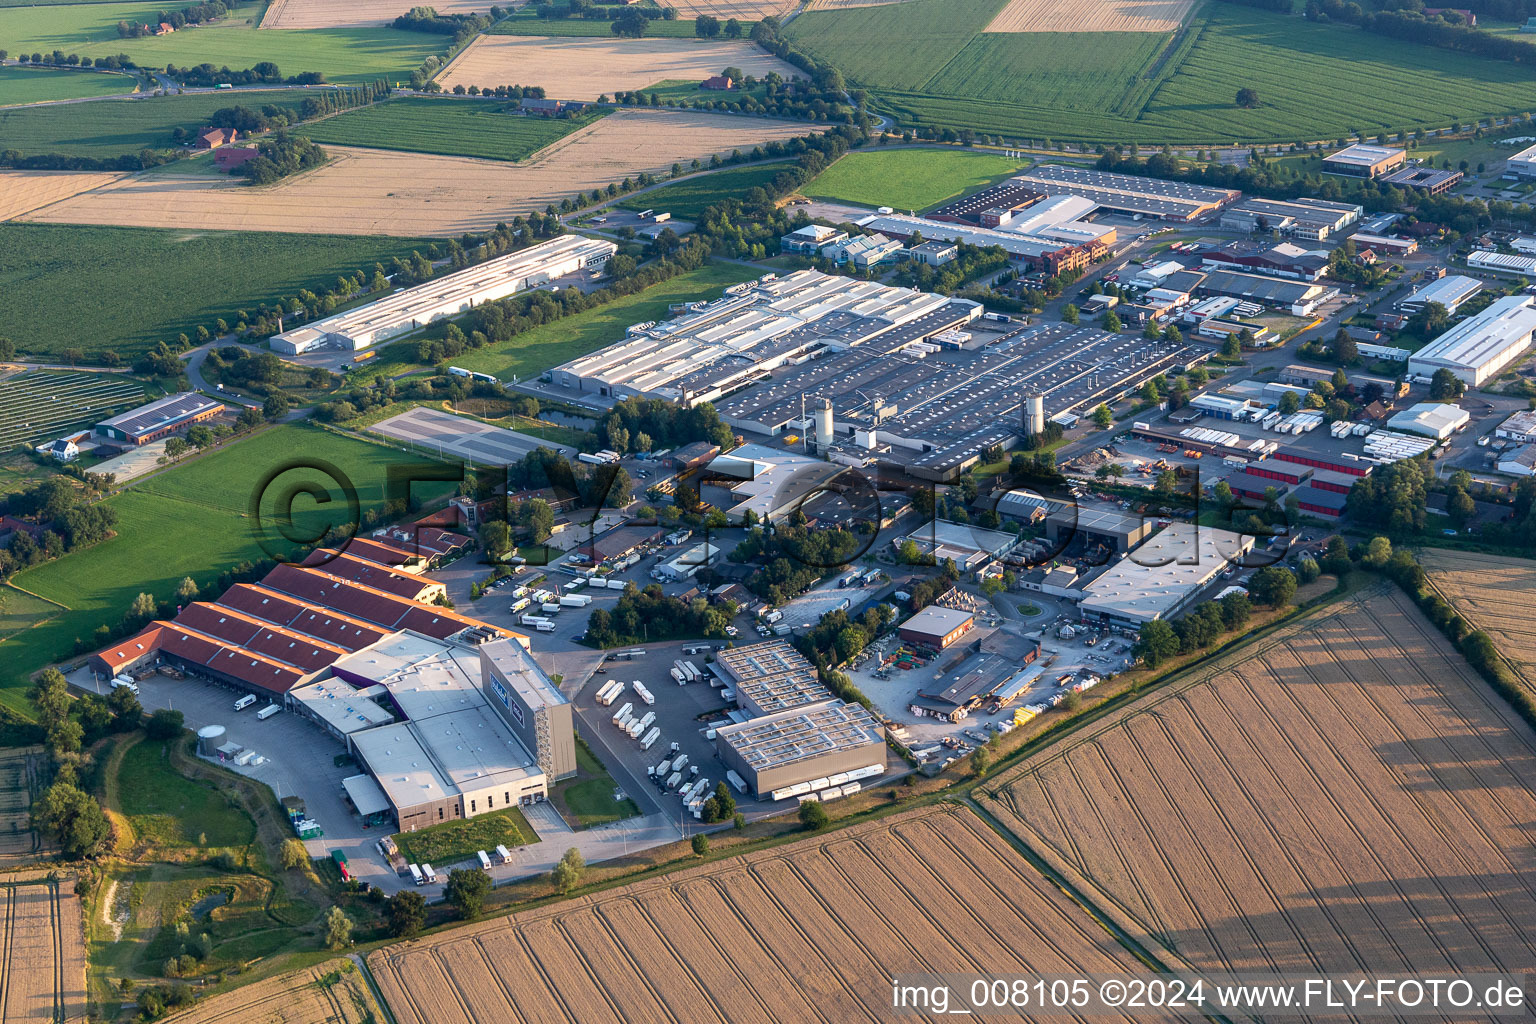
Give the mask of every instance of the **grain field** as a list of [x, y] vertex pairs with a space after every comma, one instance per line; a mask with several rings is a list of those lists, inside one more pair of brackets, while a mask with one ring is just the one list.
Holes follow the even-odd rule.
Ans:
[[30, 808], [39, 794], [44, 755], [41, 745], [23, 748], [9, 748], [0, 753], [0, 869], [35, 862], [44, 852], [43, 842], [30, 825]]
[[588, 191], [642, 172], [666, 173], [673, 164], [806, 134], [805, 124], [692, 112], [622, 110], [605, 117], [519, 163], [331, 146], [325, 148], [331, 159], [325, 166], [260, 189], [212, 178], [161, 174], [127, 178], [96, 191], [31, 212], [25, 219], [41, 222], [415, 237], [446, 236], [487, 229], [516, 215], [541, 210], [579, 191]]
[[398, 1024], [469, 1024], [482, 1021], [597, 1022], [625, 1021], [754, 1024], [790, 1021], [829, 1024], [890, 1020], [890, 977], [908, 971], [1087, 972], [1142, 974], [1145, 968], [966, 809], [948, 806], [924, 809], [815, 838], [378, 951], [368, 961]]
[[911, 0], [812, 0], [810, 9], [818, 12], [880, 6], [887, 6], [900, 3], [911, 2]]
[[1527, 685], [1536, 688], [1536, 561], [1475, 553], [1429, 549], [1419, 554], [1419, 561], [1433, 584], [1469, 624], [1489, 635], [1500, 652]]
[[267, 979], [199, 1002], [189, 1009], [165, 1019], [165, 1024], [372, 1024], [385, 1019], [371, 989], [353, 960], [338, 959], [310, 968]]
[[754, 22], [766, 16], [771, 16], [782, 19], [800, 5], [796, 0], [679, 0], [668, 5], [677, 8], [679, 18], [690, 19], [702, 14], [714, 16], [722, 22], [733, 18], [743, 23]]
[[107, 184], [123, 177], [117, 173], [52, 172], [46, 171], [0, 170], [0, 222], [13, 219], [37, 209], [69, 197]]
[[86, 1018], [85, 948], [79, 899], [73, 894], [71, 881], [61, 883], [42, 881], [0, 886], [0, 1006], [0, 1019], [6, 1022], [61, 1021], [69, 1024]]
[[1529, 831], [1536, 815], [1536, 734], [1480, 680], [1402, 593], [1379, 588], [1316, 614], [1138, 701], [986, 786], [981, 803], [1105, 912], [1169, 961], [1204, 971], [1424, 973], [1536, 969], [1536, 851]]
[[760, 78], [775, 70], [787, 80], [805, 74], [745, 40], [707, 41], [683, 38], [628, 39], [492, 35], [480, 37], [467, 47], [436, 80], [447, 91], [458, 85], [481, 87], [524, 83], [541, 85], [551, 98], [594, 102], [600, 95], [640, 89], [668, 80], [702, 80], [731, 65]]
[[1007, 4], [990, 20], [984, 31], [990, 33], [1091, 32], [1172, 32], [1182, 24], [1194, 6], [1196, 0], [1091, 0], [1085, 3], [1080, 0], [1008, 0]]
[[[338, 0], [270, 0], [259, 27], [263, 29], [303, 29], [369, 27], [383, 26], [411, 10], [413, 5], [409, 0], [355, 0], [343, 3]], [[485, 13], [491, 5], [487, 0], [433, 0], [431, 6], [440, 14]]]

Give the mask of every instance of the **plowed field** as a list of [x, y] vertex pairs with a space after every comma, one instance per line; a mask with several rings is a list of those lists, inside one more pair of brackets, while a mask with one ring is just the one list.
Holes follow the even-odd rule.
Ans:
[[199, 1002], [185, 1012], [166, 1018], [166, 1024], [375, 1024], [382, 1019], [379, 1006], [362, 975], [351, 961], [335, 960], [315, 967], [278, 976]]
[[522, 163], [329, 146], [327, 165], [267, 187], [255, 188], [215, 179], [164, 174], [126, 178], [107, 187], [33, 211], [26, 219], [55, 223], [401, 236], [450, 235], [488, 228], [517, 214], [538, 211], [578, 191], [587, 191], [642, 172], [667, 172], [675, 161], [683, 162], [806, 134], [805, 124], [691, 112], [620, 110], [546, 148]]
[[746, 40], [707, 41], [682, 38], [629, 39], [484, 35], [464, 50], [437, 80], [443, 88], [521, 84], [542, 86], [551, 98], [594, 102], [600, 95], [643, 88], [668, 80], [702, 81], [731, 65], [760, 78], [775, 70], [787, 80], [805, 73], [777, 59]]
[[85, 950], [80, 904], [69, 883], [40, 882], [0, 886], [0, 1015], [4, 1021], [84, 1021], [86, 1013]]
[[1394, 589], [1374, 591], [1303, 620], [1240, 653], [1160, 690], [1035, 757], [985, 790], [982, 803], [1110, 916], [1171, 961], [1210, 971], [1422, 973], [1495, 969], [1526, 973], [1536, 966], [1536, 852], [1530, 832], [1536, 809], [1536, 735], [1473, 672], [1403, 594]]
[[1503, 656], [1529, 685], [1536, 688], [1536, 561], [1465, 552], [1426, 550], [1419, 557], [1420, 563], [1442, 594], [1473, 627], [1488, 633]]
[[905, 971], [1091, 972], [1141, 974], [1146, 969], [967, 810], [936, 807], [727, 861], [375, 952], [368, 962], [399, 1024], [468, 1024], [489, 1021], [625, 1021], [754, 1024], [794, 1021], [827, 1024], [891, 1019], [891, 977]]

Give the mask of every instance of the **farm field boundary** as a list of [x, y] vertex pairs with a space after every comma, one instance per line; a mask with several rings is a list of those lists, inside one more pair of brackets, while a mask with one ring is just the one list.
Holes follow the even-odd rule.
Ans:
[[305, 126], [304, 132], [313, 142], [520, 162], [547, 146], [595, 122], [603, 112], [568, 118], [548, 118], [516, 114], [516, 100], [483, 100], [448, 98], [407, 97], [347, 111]]
[[1503, 658], [1528, 688], [1536, 689], [1536, 580], [1536, 561], [1462, 551], [1453, 552], [1426, 548], [1417, 555], [1431, 583], [1468, 623], [1490, 635]]
[[981, 806], [1099, 909], [1165, 963], [1212, 971], [1343, 971], [1528, 970], [1536, 961], [1536, 888], [1519, 866], [1529, 843], [1521, 825], [1536, 816], [1536, 734], [1477, 676], [1399, 590], [1377, 587], [1295, 622], [1231, 657], [1218, 658], [1035, 755], [975, 791]]
[[758, 852], [379, 950], [368, 958], [376, 980], [399, 1024], [443, 1024], [468, 1020], [541, 1019], [762, 1022], [885, 1019], [890, 1004], [889, 978], [894, 971], [1094, 972], [1141, 975], [1148, 970], [965, 808], [942, 804]]

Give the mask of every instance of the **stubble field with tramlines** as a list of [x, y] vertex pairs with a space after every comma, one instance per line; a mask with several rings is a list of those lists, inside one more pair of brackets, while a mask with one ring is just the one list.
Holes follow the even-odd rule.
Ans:
[[190, 1009], [165, 1019], [168, 1024], [334, 1024], [377, 1024], [381, 1019], [380, 1008], [360, 970], [350, 960], [335, 960], [317, 966], [267, 979], [199, 1002]]
[[368, 961], [398, 1024], [464, 1024], [482, 1021], [626, 1021], [753, 1024], [789, 1021], [829, 1024], [890, 1019], [891, 977], [906, 971], [1143, 974], [1146, 969], [968, 810], [946, 805], [909, 813], [762, 852], [382, 950]]
[[1505, 659], [1527, 685], [1536, 688], [1536, 561], [1459, 551], [1454, 552], [1430, 549], [1420, 553], [1419, 560], [1433, 584], [1473, 627], [1488, 633]]
[[1403, 594], [1379, 589], [1311, 616], [1137, 702], [1035, 758], [982, 791], [982, 804], [1111, 917], [1170, 961], [1202, 970], [1245, 972], [1531, 970], [1536, 964], [1536, 854], [1528, 829], [1536, 817], [1536, 735], [1458, 656]]
[[71, 883], [37, 880], [0, 886], [0, 1021], [60, 1021], [66, 1024], [84, 1020], [87, 1012], [85, 985], [85, 947], [79, 898], [66, 889]]

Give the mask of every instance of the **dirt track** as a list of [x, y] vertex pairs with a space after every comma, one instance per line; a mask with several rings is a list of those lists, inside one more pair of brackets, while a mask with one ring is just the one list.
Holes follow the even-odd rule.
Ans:
[[1170, 959], [1204, 970], [1299, 972], [1313, 970], [1412, 973], [1493, 969], [1524, 972], [1536, 967], [1536, 860], [1529, 830], [1536, 817], [1536, 735], [1480, 680], [1401, 593], [1394, 589], [1336, 606], [1264, 640], [1258, 647], [1158, 691], [1035, 758], [985, 791], [984, 805], [1116, 919]]
[[1080, 0], [1010, 0], [983, 31], [990, 33], [1089, 32], [1173, 32], [1188, 16], [1196, 0], [1095, 0], [1085, 3]]
[[950, 806], [926, 809], [735, 859], [379, 951], [368, 962], [399, 1024], [466, 1024], [489, 1021], [624, 1021], [755, 1024], [793, 1021], [826, 1024], [891, 1020], [891, 977], [908, 971], [1088, 972], [1144, 975], [1146, 969], [968, 811]]
[[515, 215], [543, 209], [578, 191], [587, 191], [641, 172], [666, 173], [673, 163], [743, 150], [772, 139], [786, 140], [814, 130], [805, 124], [690, 112], [620, 110], [551, 145], [522, 164], [332, 146], [325, 147], [332, 158], [328, 165], [260, 189], [212, 178], [160, 174], [122, 179], [95, 191], [33, 211], [24, 219], [55, 223], [115, 224], [154, 227], [419, 236], [446, 236], [488, 228]]
[[437, 79], [443, 88], [524, 84], [541, 85], [552, 98], [594, 102], [601, 95], [646, 88], [666, 80], [703, 80], [732, 65], [759, 78], [775, 70], [786, 79], [805, 76], [804, 72], [760, 50], [755, 44], [744, 40], [709, 41], [661, 37], [632, 40], [604, 38], [517, 36], [483, 36], [466, 48]]

